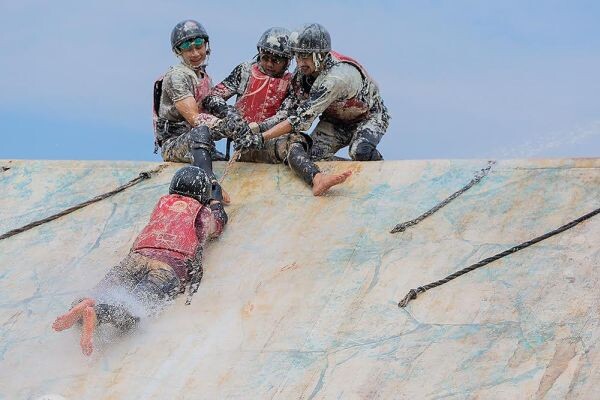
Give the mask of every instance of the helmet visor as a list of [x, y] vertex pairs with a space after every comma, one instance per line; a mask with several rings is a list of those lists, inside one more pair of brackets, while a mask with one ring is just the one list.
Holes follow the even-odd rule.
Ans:
[[261, 50], [260, 55], [260, 60], [263, 62], [270, 62], [276, 65], [282, 65], [287, 62], [288, 62], [288, 59], [284, 57], [267, 52]]
[[301, 59], [308, 59], [313, 57], [313, 53], [311, 52], [300, 52], [297, 51], [293, 52], [293, 54], [296, 58]]
[[179, 45], [179, 49], [182, 50], [189, 50], [193, 47], [197, 48], [202, 46], [205, 42], [204, 38], [199, 37], [194, 39], [185, 41]]

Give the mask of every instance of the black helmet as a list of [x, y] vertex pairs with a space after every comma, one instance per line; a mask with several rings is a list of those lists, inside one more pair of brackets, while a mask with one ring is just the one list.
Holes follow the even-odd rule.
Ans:
[[198, 22], [194, 20], [185, 20], [178, 23], [173, 29], [171, 33], [171, 43], [173, 51], [178, 52], [178, 46], [182, 44], [184, 41], [193, 39], [198, 38], [203, 38], [207, 42], [209, 41], [209, 37], [207, 32], [202, 25]]
[[326, 53], [331, 51], [331, 40], [330, 35], [326, 29], [321, 25], [317, 23], [313, 23], [309, 24], [306, 24], [290, 34], [290, 48], [293, 53]]
[[196, 166], [189, 165], [178, 170], [174, 175], [171, 182], [169, 190], [169, 194], [178, 194], [184, 196], [193, 198], [204, 204], [208, 203], [212, 195], [212, 183], [207, 173], [202, 169]]
[[289, 37], [290, 33], [287, 29], [279, 27], [273, 27], [264, 32], [257, 43], [257, 48], [259, 52], [262, 50], [291, 60], [292, 56], [289, 45]]

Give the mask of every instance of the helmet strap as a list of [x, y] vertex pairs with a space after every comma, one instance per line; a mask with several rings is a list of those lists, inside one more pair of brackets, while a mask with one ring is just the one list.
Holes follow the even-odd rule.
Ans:
[[324, 60], [323, 54], [314, 52], [312, 53], [313, 61], [316, 71], [320, 71], [323, 64], [323, 58]]

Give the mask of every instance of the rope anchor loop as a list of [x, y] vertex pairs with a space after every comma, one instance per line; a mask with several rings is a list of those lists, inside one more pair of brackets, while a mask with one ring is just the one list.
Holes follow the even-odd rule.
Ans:
[[408, 228], [416, 225], [423, 220], [436, 212], [448, 204], [456, 198], [468, 190], [479, 182], [489, 173], [491, 169], [496, 163], [496, 161], [492, 160], [488, 161], [488, 165], [477, 172], [472, 180], [459, 190], [455, 192], [437, 205], [416, 218], [396, 225], [389, 233], [393, 233], [404, 232]]
[[524, 242], [504, 251], [494, 255], [453, 273], [442, 279], [428, 284], [415, 289], [411, 289], [403, 299], [397, 304], [401, 308], [406, 307], [408, 303], [416, 298], [418, 293], [422, 293], [428, 290], [444, 284], [469, 272], [482, 267], [494, 261], [519, 251], [530, 246], [560, 233], [572, 228], [582, 222], [600, 213], [600, 207], [558, 228], [528, 241]]
[[60, 212], [39, 220], [30, 223], [19, 228], [17, 228], [0, 235], [0, 240], [6, 239], [15, 235], [29, 230], [33, 228], [56, 219], [92, 204], [112, 196], [151, 177], [151, 176], [160, 172], [168, 165], [166, 164], [162, 164], [152, 170], [142, 172], [135, 178], [111, 191], [101, 194], [81, 203], [66, 209]]

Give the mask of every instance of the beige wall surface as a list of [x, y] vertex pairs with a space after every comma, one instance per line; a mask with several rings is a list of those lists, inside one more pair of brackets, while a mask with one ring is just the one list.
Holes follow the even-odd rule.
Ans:
[[[144, 319], [134, 331], [122, 337], [99, 329], [94, 355], [85, 357], [78, 348], [79, 329], [55, 333], [50, 324], [126, 255], [135, 237], [144, 226], [158, 198], [167, 192], [170, 178], [179, 165], [171, 164], [154, 176], [114, 196], [0, 242], [0, 399], [62, 398], [81, 399], [600, 399], [600, 215], [546, 240], [422, 294], [402, 310], [396, 305], [408, 290], [442, 278], [473, 263], [552, 230], [600, 206], [600, 159], [500, 160], [483, 180], [429, 218], [399, 234], [388, 233], [397, 223], [415, 218], [466, 184], [488, 163], [484, 160], [341, 162], [320, 164], [325, 171], [353, 170], [353, 177], [324, 197], [313, 197], [309, 188], [284, 165], [233, 164], [223, 183], [233, 199], [227, 210], [230, 220], [222, 237], [206, 246], [203, 282], [189, 307], [182, 296], [157, 317]], [[159, 164], [133, 162], [18, 161], [0, 160], [0, 235], [111, 190]], [[224, 164], [218, 162], [217, 173], [222, 175]]]

